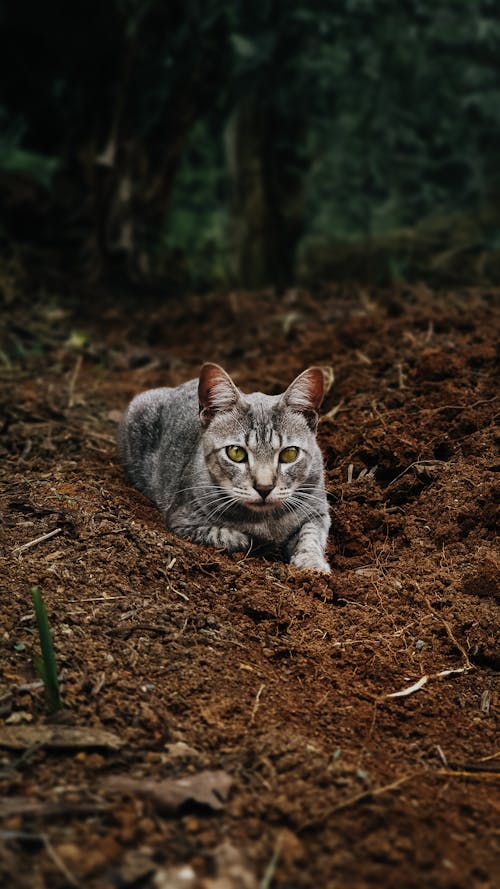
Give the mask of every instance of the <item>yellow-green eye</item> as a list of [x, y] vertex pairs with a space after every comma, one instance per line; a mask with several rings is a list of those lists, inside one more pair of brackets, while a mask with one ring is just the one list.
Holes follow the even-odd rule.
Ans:
[[243, 447], [235, 445], [226, 447], [226, 452], [229, 458], [233, 461], [239, 463], [246, 461], [247, 457], [247, 453]]
[[297, 458], [299, 453], [298, 448], [294, 447], [287, 447], [281, 451], [279, 457], [279, 461], [286, 464], [294, 462]]

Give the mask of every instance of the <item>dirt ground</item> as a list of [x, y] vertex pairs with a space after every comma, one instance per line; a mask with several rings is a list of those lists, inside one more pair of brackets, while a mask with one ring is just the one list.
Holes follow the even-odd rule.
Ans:
[[[127, 308], [106, 295], [59, 298], [22, 280], [3, 280], [1, 385], [0, 843], [0, 884], [11, 889], [142, 887], [165, 889], [301, 889], [308, 887], [421, 887], [494, 889], [500, 869], [499, 616], [499, 562], [494, 540], [498, 502], [498, 393], [495, 363], [498, 292], [433, 293], [423, 286], [382, 292], [345, 285], [310, 293], [230, 293]], [[174, 385], [197, 375], [202, 360], [219, 361], [245, 391], [279, 392], [310, 363], [333, 368], [335, 380], [324, 402], [318, 434], [325, 458], [332, 523], [330, 545], [331, 577], [296, 570], [262, 553], [228, 556], [168, 534], [156, 509], [126, 483], [113, 446], [117, 419], [133, 394], [155, 385]], [[66, 708], [51, 716], [33, 662], [40, 648], [29, 590], [36, 583], [46, 600]], [[420, 686], [404, 696], [388, 697], [420, 681]]]

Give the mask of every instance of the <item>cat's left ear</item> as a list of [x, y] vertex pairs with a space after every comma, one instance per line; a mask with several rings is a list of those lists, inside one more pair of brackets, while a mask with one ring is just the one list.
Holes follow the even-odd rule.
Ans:
[[206, 428], [216, 413], [230, 411], [240, 399], [240, 392], [229, 375], [218, 364], [206, 363], [201, 367], [198, 389], [200, 416], [201, 423]]
[[324, 376], [322, 370], [317, 367], [311, 367], [299, 375], [290, 385], [283, 396], [283, 401], [289, 409], [304, 414], [310, 428], [314, 431], [316, 428], [318, 420], [318, 411], [324, 395]]

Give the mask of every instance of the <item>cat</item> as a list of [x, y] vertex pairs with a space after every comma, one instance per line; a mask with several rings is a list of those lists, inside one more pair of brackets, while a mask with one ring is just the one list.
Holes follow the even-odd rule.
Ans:
[[324, 380], [322, 370], [314, 366], [301, 373], [282, 395], [242, 394], [225, 370], [212, 362], [202, 366], [199, 378], [173, 388], [152, 389], [136, 396], [129, 405], [120, 424], [118, 436], [119, 457], [133, 485], [153, 501], [163, 514], [167, 527], [180, 536], [232, 552], [250, 550], [254, 541], [279, 546], [291, 564], [299, 568], [329, 573], [330, 567], [325, 557], [330, 518], [324, 483], [322, 457], [316, 438], [318, 411], [324, 392]]

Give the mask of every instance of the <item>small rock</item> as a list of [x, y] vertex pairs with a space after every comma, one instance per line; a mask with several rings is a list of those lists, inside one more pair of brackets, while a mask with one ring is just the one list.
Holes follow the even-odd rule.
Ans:
[[197, 880], [196, 875], [191, 866], [187, 865], [175, 866], [158, 870], [153, 877], [153, 886], [157, 889], [195, 889]]

